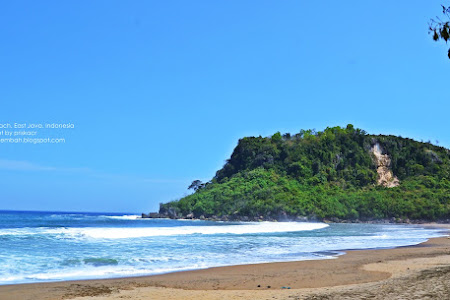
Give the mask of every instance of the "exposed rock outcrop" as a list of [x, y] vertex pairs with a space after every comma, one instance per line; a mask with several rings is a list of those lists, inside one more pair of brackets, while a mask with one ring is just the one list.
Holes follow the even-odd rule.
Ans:
[[378, 185], [381, 185], [389, 188], [398, 186], [400, 183], [397, 177], [393, 173], [391, 169], [391, 160], [387, 153], [383, 154], [384, 150], [378, 142], [372, 147], [371, 152], [373, 153], [377, 169], [378, 177], [377, 181]]

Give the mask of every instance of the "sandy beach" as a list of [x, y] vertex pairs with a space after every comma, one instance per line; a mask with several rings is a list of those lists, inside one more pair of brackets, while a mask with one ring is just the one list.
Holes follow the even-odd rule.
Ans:
[[[213, 268], [153, 276], [113, 279], [11, 285], [0, 286], [0, 300], [6, 300], [93, 299], [97, 300], [106, 299], [277, 299], [450, 299], [450, 239], [446, 237], [432, 239], [416, 246], [376, 250], [353, 250], [335, 259], [325, 260], [273, 263]], [[449, 225], [431, 225], [432, 226], [450, 229]]]

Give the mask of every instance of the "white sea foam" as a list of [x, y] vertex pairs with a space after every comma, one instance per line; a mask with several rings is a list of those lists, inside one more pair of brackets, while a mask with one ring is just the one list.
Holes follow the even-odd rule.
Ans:
[[87, 268], [71, 270], [59, 270], [61, 271], [52, 270], [52, 272], [46, 272], [27, 274], [15, 275], [0, 277], [0, 285], [5, 284], [17, 283], [36, 282], [42, 281], [43, 282], [47, 282], [65, 280], [77, 280], [97, 278], [111, 278], [124, 277], [148, 275], [155, 275], [165, 273], [191, 270], [208, 268], [210, 266], [201, 264], [195, 265], [187, 267], [161, 268], [146, 268], [138, 269], [135, 267], [117, 267]]
[[[272, 223], [266, 222], [256, 223], [222, 223], [195, 221], [154, 220], [150, 219], [146, 222], [106, 222], [106, 214], [86, 217], [87, 222], [51, 221], [50, 226], [68, 226], [66, 227], [29, 227], [0, 229], [0, 284], [99, 278], [147, 275], [177, 271], [229, 265], [264, 263], [268, 262], [334, 258], [347, 249], [387, 248], [417, 244], [431, 237], [444, 235], [438, 230], [425, 229], [418, 226], [355, 224], [293, 223]], [[35, 226], [45, 226], [45, 220], [40, 216]], [[110, 217], [132, 216], [118, 214]], [[34, 224], [27, 220], [26, 225]]]
[[0, 229], [0, 236], [8, 236], [6, 235], [12, 236], [31, 235], [39, 234], [40, 232], [40, 230], [36, 228], [29, 228], [25, 227], [27, 228], [14, 228]]
[[217, 234], [235, 234], [239, 235], [246, 234], [271, 233], [292, 232], [315, 230], [327, 227], [328, 225], [324, 223], [285, 222], [276, 223], [270, 222], [263, 222], [259, 223], [245, 223], [237, 225], [205, 226], [189, 226], [167, 227], [117, 228], [76, 228], [58, 229], [63, 233], [77, 237], [82, 236], [90, 238], [116, 239], [149, 237], [162, 236], [189, 235], [198, 234], [208, 235]]
[[141, 216], [137, 215], [121, 215], [119, 216], [103, 216], [103, 217], [111, 219], [126, 220], [132, 220], [141, 219]]

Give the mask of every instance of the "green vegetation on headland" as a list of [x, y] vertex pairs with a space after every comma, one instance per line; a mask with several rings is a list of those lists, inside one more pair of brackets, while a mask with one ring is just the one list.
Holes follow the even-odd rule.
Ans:
[[155, 217], [223, 219], [224, 220], [307, 220], [356, 221], [386, 220], [397, 221], [450, 221], [450, 151], [445, 148], [396, 136], [371, 135], [348, 124], [346, 128], [336, 127], [324, 129], [323, 133], [305, 129], [294, 135], [276, 133], [270, 137], [246, 137], [240, 140], [230, 158], [211, 181], [206, 183], [195, 181], [190, 187], [196, 192], [177, 201], [161, 204], [159, 213], [151, 215]]

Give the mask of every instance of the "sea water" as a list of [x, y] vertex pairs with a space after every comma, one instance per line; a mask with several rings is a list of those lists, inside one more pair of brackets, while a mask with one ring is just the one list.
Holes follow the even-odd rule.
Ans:
[[350, 249], [390, 248], [418, 244], [430, 238], [444, 235], [437, 229], [425, 228], [416, 225], [368, 224], [336, 224], [293, 222], [220, 222], [191, 220], [143, 219], [136, 215], [122, 214], [92, 213], [30, 212], [0, 211], [0, 284], [9, 284], [84, 279], [106, 278], [147, 275], [220, 266], [272, 262], [335, 258]]

